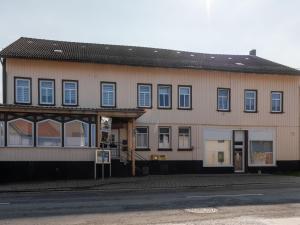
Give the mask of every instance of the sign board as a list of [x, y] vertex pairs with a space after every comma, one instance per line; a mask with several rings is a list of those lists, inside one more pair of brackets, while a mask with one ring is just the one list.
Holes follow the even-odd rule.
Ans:
[[96, 158], [95, 163], [98, 164], [110, 164], [111, 162], [111, 157], [110, 150], [96, 150]]

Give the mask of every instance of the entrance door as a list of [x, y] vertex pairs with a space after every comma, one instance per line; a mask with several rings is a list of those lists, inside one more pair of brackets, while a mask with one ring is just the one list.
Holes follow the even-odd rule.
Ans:
[[233, 131], [233, 141], [234, 139], [233, 148], [233, 155], [234, 171], [238, 173], [240, 172], [244, 172], [245, 170], [245, 131], [238, 130], [234, 130], [236, 131]]

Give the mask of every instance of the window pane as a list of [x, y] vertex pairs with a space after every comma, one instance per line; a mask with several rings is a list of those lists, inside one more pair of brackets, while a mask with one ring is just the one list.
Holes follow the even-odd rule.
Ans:
[[4, 121], [0, 121], [0, 146], [4, 146], [5, 131], [5, 122]]
[[19, 103], [30, 103], [30, 80], [22, 79], [16, 79], [16, 102]]
[[282, 110], [282, 93], [278, 92], [272, 92], [272, 101], [271, 101], [272, 103], [271, 108], [273, 112], [281, 112]]
[[159, 106], [162, 107], [170, 107], [170, 89], [171, 91], [170, 87], [159, 87]]
[[11, 146], [24, 146], [24, 147], [33, 145], [33, 123], [29, 121], [21, 119], [16, 119], [18, 120], [10, 121], [8, 123], [8, 145]]
[[151, 99], [150, 101], [151, 95], [151, 86], [149, 85], [139, 85], [138, 87], [139, 95], [138, 93], [139, 102], [138, 100], [139, 104], [139, 107], [150, 107], [151, 105]]
[[46, 146], [57, 147], [61, 146], [61, 124], [58, 122], [50, 120], [45, 120], [47, 121], [38, 122], [37, 125], [37, 145], [40, 146]]
[[229, 110], [229, 90], [225, 89], [219, 89], [218, 92], [218, 109], [221, 110]]
[[89, 125], [86, 123], [79, 121], [73, 121], [65, 124], [65, 146], [76, 147], [88, 147], [89, 143]]
[[43, 80], [41, 81], [40, 82], [40, 94], [41, 92], [40, 100], [42, 104], [53, 104], [54, 102], [54, 83], [53, 81], [49, 81]]
[[250, 153], [251, 164], [258, 165], [272, 165], [273, 163], [273, 142], [271, 141], [251, 141], [250, 144], [251, 150], [250, 148], [251, 154]]
[[205, 141], [205, 165], [210, 166], [230, 166], [231, 162], [231, 141], [227, 140], [217, 141], [219, 140], [209, 140]]
[[179, 144], [179, 148], [191, 148], [190, 143], [190, 128], [186, 127], [187, 128], [179, 128], [179, 136], [178, 140]]
[[105, 106], [115, 106], [115, 85], [113, 84], [102, 84], [102, 105]]
[[146, 127], [138, 127], [140, 128], [136, 128], [136, 148], [146, 148], [150, 147], [148, 145], [148, 128]]
[[168, 128], [159, 128], [159, 148], [169, 148], [171, 147], [170, 140], [170, 129]]
[[71, 105], [76, 105], [77, 103], [77, 83], [75, 82], [64, 82], [64, 104]]

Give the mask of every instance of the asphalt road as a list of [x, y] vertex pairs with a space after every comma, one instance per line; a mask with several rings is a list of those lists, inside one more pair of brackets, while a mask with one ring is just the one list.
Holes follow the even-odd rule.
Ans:
[[35, 224], [48, 225], [58, 225], [62, 224], [73, 225], [102, 224], [136, 224], [141, 225], [145, 224], [188, 225], [201, 224], [208, 225], [236, 224], [251, 225], [278, 225], [285, 224], [300, 225], [300, 184], [290, 184], [289, 185], [247, 186], [242, 186], [231, 189], [220, 188], [184, 189], [177, 190], [169, 189], [150, 191], [103, 192], [95, 191], [57, 192], [29, 193], [18, 193], [0, 194], [0, 224], [13, 225]]

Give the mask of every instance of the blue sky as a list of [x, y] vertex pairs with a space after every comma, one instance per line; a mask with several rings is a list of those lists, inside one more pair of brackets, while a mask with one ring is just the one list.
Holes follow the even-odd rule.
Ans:
[[75, 0], [71, 1], [55, 0], [48, 1], [34, 0], [0, 0], [0, 6], [1, 10], [0, 49], [22, 36], [60, 40], [86, 42], [142, 46], [183, 50], [210, 53], [246, 54], [255, 47], [259, 56], [296, 68], [300, 68], [300, 1], [294, 0], [165, 0]]

